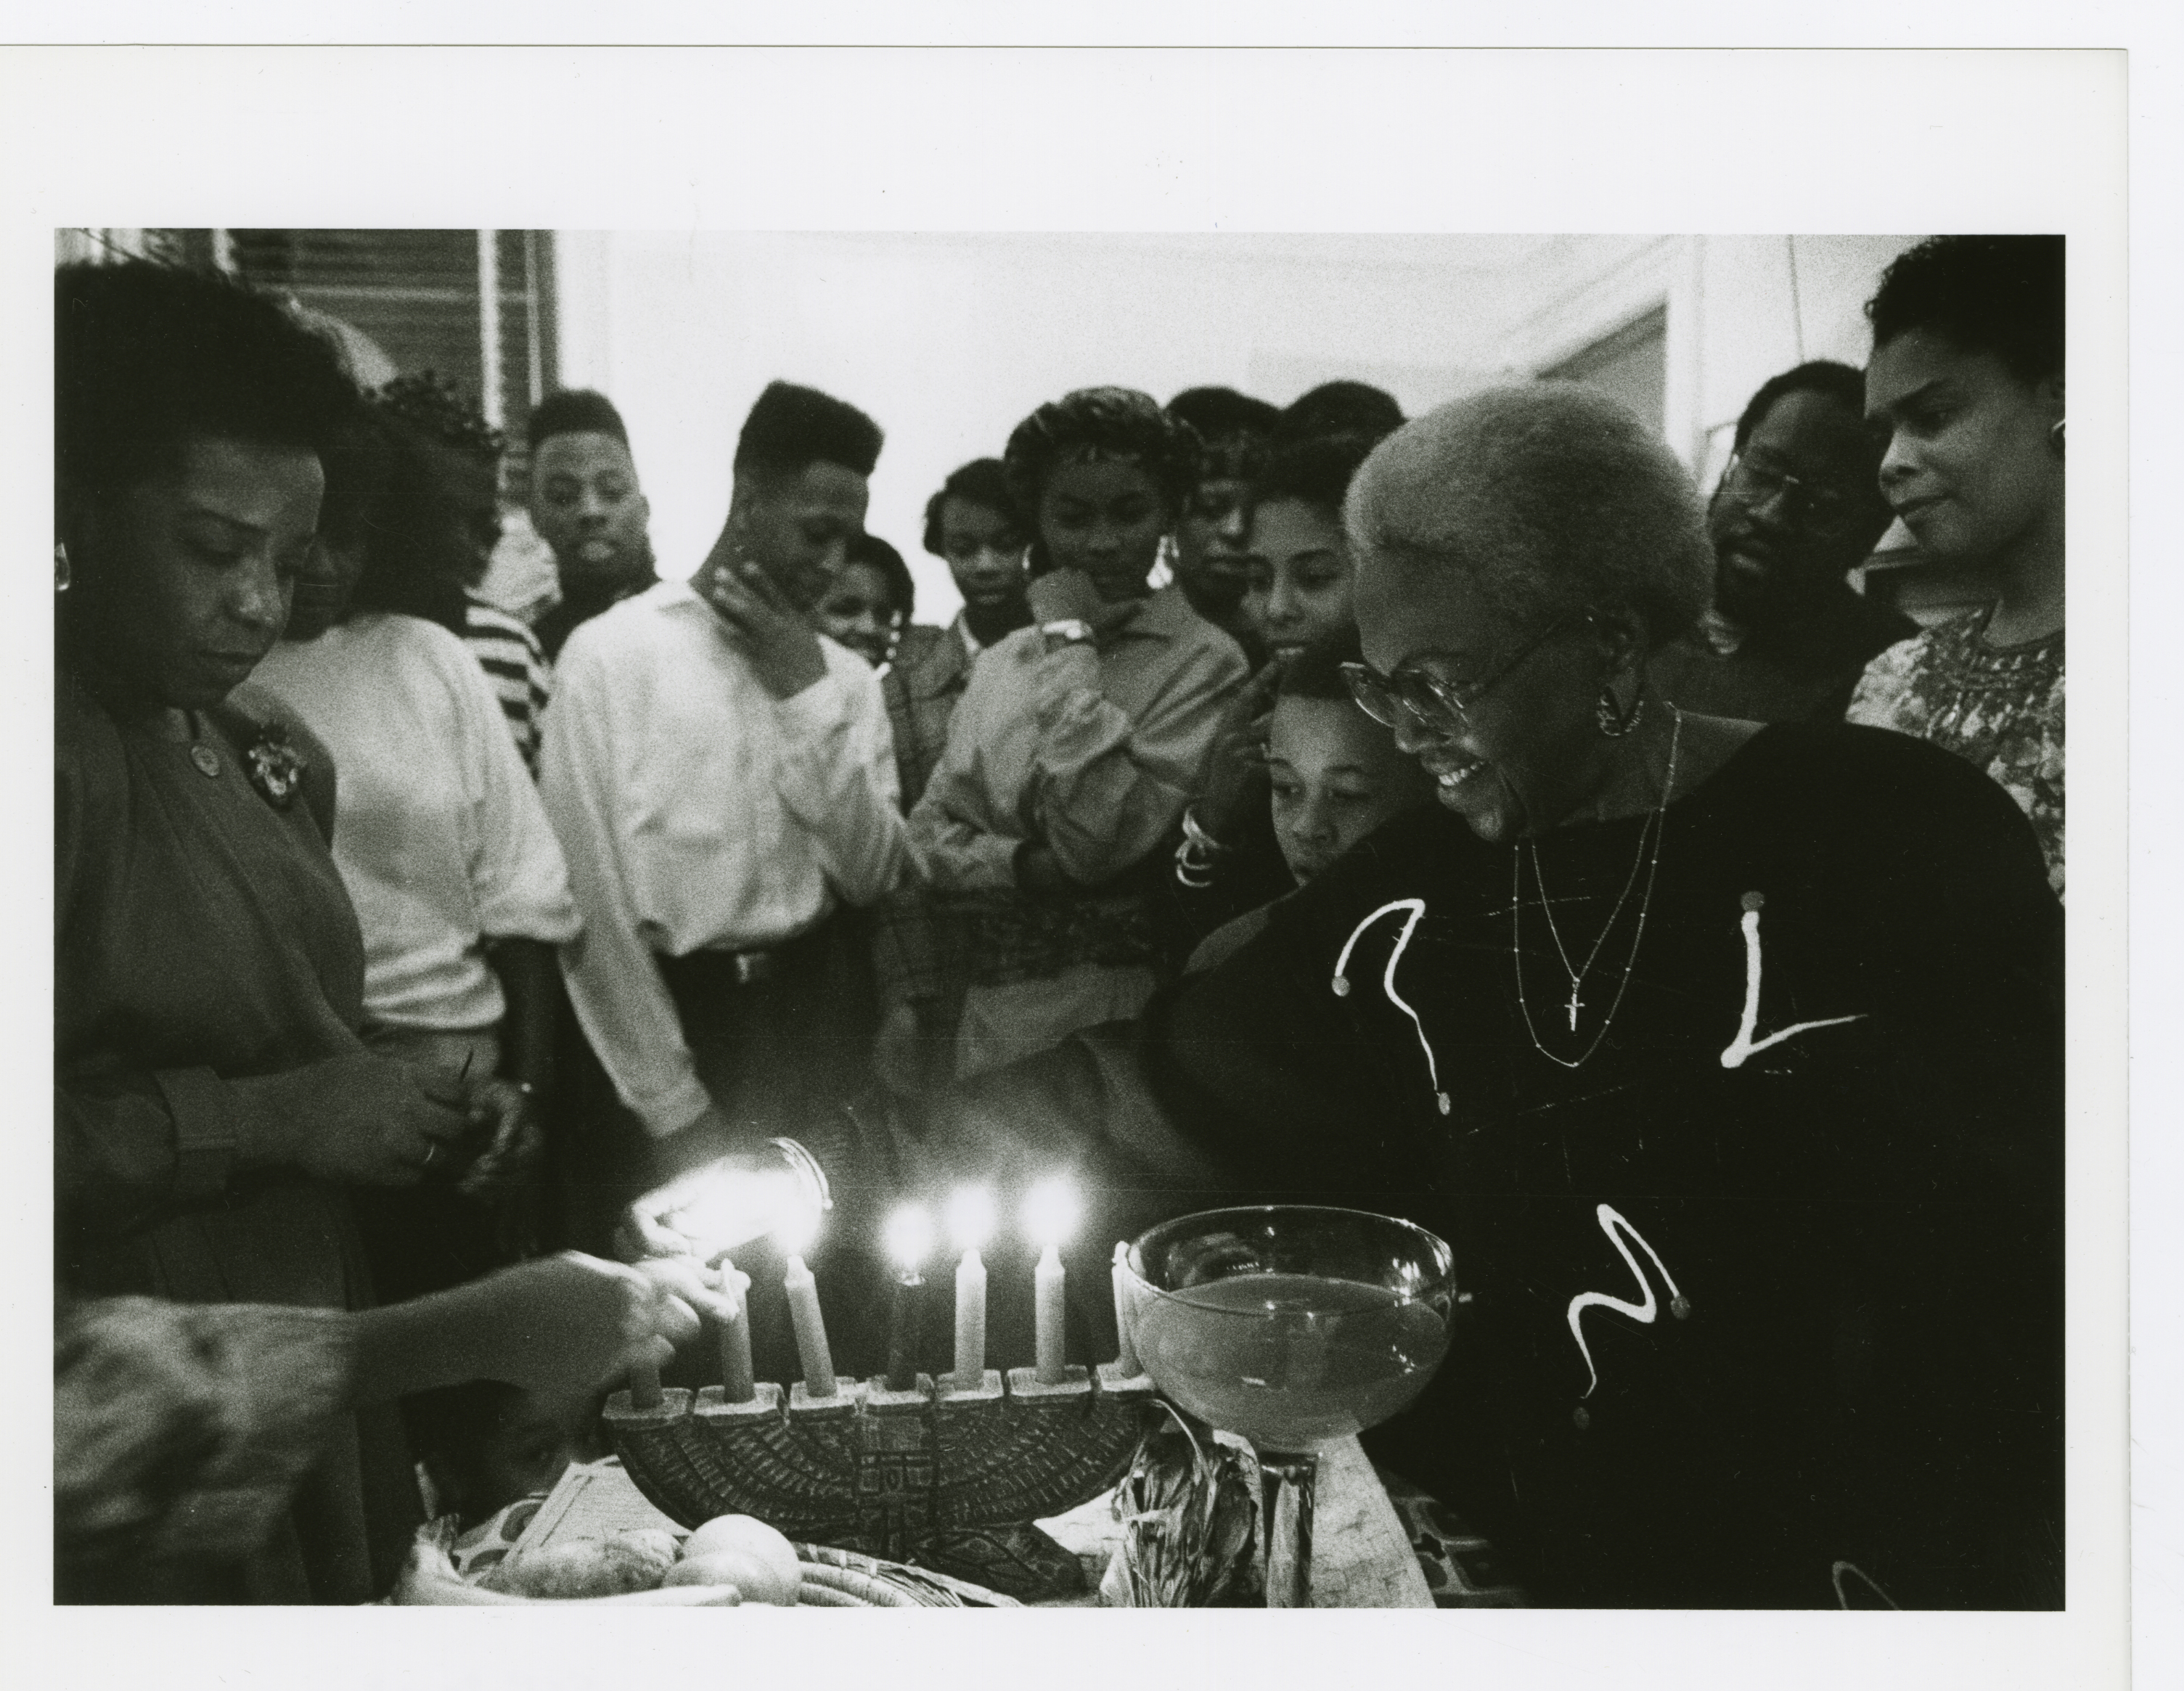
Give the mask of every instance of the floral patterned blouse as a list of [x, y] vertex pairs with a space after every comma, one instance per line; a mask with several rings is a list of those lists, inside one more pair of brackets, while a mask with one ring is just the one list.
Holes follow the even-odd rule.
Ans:
[[222, 1563], [246, 1558], [271, 1538], [302, 1478], [335, 1441], [348, 1397], [352, 1339], [341, 1311], [271, 1305], [186, 1305], [136, 1296], [77, 1302], [58, 1312], [55, 1337], [54, 1472], [56, 1536], [64, 1601], [71, 1600], [71, 1581], [105, 1564], [199, 1559]]
[[2059, 898], [2064, 893], [2064, 672], [2063, 631], [2019, 645], [1992, 648], [1982, 641], [1992, 610], [1989, 607], [1944, 623], [1885, 650], [1869, 665], [1854, 693], [1846, 720], [1922, 737], [1966, 759], [2005, 787], [2031, 821], [2047, 862], [2050, 883]]

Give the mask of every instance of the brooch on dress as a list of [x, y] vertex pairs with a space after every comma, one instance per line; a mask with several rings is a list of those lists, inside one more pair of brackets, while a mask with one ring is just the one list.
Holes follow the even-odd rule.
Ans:
[[289, 740], [282, 727], [269, 725], [246, 750], [245, 759], [250, 782], [276, 809], [286, 810], [292, 802], [308, 766], [305, 758]]

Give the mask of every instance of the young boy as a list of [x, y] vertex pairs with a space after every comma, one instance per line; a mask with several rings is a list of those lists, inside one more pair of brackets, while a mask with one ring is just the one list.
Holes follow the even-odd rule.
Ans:
[[[1352, 700], [1340, 665], [1359, 656], [1354, 629], [1334, 640], [1307, 647], [1287, 663], [1269, 721], [1267, 760], [1271, 787], [1270, 815], [1277, 845], [1295, 882], [1304, 885], [1389, 819], [1431, 800], [1434, 788], [1421, 765], [1399, 750], [1390, 731], [1372, 720]], [[1265, 905], [1216, 928], [1190, 955], [1187, 973], [1212, 967], [1258, 931], [1264, 921]]]

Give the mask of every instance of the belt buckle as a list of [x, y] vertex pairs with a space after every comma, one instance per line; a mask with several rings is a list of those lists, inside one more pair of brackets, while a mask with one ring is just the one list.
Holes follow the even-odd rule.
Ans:
[[772, 979], [773, 973], [773, 958], [765, 950], [733, 953], [734, 974], [738, 985], [747, 986], [764, 982]]

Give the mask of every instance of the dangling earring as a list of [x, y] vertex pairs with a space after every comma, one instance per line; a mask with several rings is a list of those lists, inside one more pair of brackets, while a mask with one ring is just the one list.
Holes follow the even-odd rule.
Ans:
[[1611, 689], [1604, 684], [1596, 701], [1596, 723], [1602, 736], [1613, 739], [1623, 737], [1631, 732], [1639, 723], [1646, 700], [1642, 679], [1627, 712], [1619, 707]]
[[1162, 535], [1157, 553], [1153, 579], [1158, 587], [1165, 587], [1176, 579], [1175, 565], [1178, 554], [1175, 536], [1171, 532]]
[[2064, 420], [2059, 420], [2051, 426], [2050, 435], [2051, 449], [2059, 459], [2064, 455], [2065, 435], [2065, 424]]
[[64, 543], [57, 543], [54, 549], [56, 593], [64, 593], [69, 591], [72, 580], [71, 566]]

